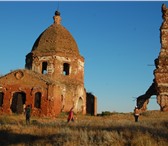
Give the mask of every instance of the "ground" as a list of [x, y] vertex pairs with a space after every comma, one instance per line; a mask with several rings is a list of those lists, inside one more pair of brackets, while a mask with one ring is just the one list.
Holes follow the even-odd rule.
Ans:
[[168, 112], [152, 111], [147, 111], [140, 115], [138, 124], [134, 120], [133, 113], [112, 113], [108, 115], [104, 116], [89, 116], [75, 115], [75, 121], [73, 122], [67, 123], [67, 114], [61, 114], [59, 117], [51, 119], [52, 118], [41, 118], [31, 117], [31, 124], [26, 126], [24, 115], [0, 116], [0, 145], [23, 145], [43, 145], [70, 146], [77, 146], [81, 145], [88, 146], [95, 146], [99, 145], [104, 146], [126, 146], [168, 146]]

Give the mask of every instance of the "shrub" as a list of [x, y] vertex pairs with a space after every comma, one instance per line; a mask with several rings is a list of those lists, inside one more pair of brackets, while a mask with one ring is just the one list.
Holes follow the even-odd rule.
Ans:
[[108, 111], [104, 111], [104, 113], [103, 111], [101, 115], [104, 116], [110, 116], [111, 114], [112, 113]]

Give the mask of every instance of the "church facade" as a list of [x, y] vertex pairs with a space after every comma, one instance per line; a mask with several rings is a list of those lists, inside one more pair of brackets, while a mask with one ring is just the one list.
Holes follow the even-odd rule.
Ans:
[[80, 55], [78, 47], [76, 42], [73, 37], [67, 29], [61, 25], [61, 18], [60, 13], [56, 10], [54, 18], [54, 23], [41, 33], [35, 42], [30, 53], [27, 54], [26, 57], [25, 69], [21, 69], [13, 71], [1, 77], [0, 78], [0, 113], [10, 114], [15, 113], [19, 114], [23, 113], [25, 105], [31, 105], [32, 109], [32, 114], [35, 116], [48, 116], [52, 117], [56, 116], [62, 112], [68, 112], [73, 106], [75, 114], [76, 113], [97, 115], [97, 100], [94, 95], [87, 97], [88, 95], [84, 86], [84, 57]]

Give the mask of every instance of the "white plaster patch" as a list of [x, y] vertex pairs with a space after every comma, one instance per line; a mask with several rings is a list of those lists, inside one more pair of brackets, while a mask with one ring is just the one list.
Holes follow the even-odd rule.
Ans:
[[84, 62], [83, 62], [80, 60], [78, 60], [78, 68], [79, 70], [83, 70], [84, 66]]
[[158, 83], [158, 86], [163, 86], [168, 87], [168, 83]]
[[64, 86], [62, 88], [61, 86], [61, 91], [62, 91], [61, 93], [64, 97], [66, 92], [66, 87]]
[[83, 97], [84, 93], [83, 87], [82, 86], [78, 86], [77, 89], [77, 93], [78, 97]]
[[45, 57], [41, 57], [40, 56], [39, 61], [47, 61], [52, 59], [52, 56], [43, 56]]
[[164, 93], [160, 93], [160, 95], [168, 95], [168, 92], [162, 92]]
[[71, 59], [69, 58], [64, 57], [56, 56], [56, 59], [60, 61], [61, 62], [71, 62]]

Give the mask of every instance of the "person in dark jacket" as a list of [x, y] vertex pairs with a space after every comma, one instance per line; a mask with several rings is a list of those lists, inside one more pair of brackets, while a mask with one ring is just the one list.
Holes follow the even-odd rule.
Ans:
[[26, 123], [26, 124], [30, 124], [31, 110], [31, 106], [29, 105], [27, 105], [25, 109]]
[[139, 114], [140, 116], [140, 111], [137, 106], [136, 106], [134, 110], [134, 114], [135, 122], [138, 122]]

